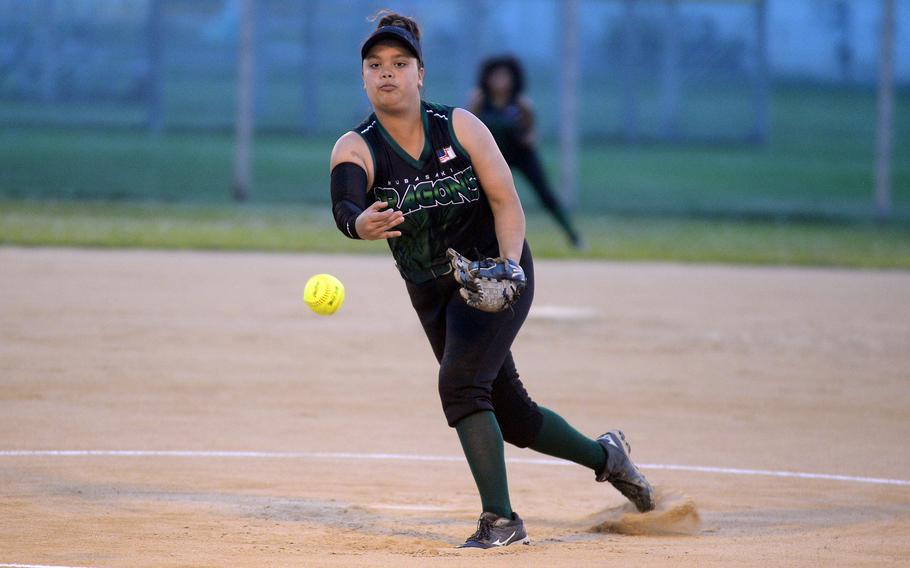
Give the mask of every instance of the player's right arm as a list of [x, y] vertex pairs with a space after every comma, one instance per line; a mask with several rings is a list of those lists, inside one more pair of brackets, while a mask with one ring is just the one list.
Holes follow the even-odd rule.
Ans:
[[399, 211], [387, 209], [388, 205], [385, 201], [376, 201], [368, 205], [368, 188], [371, 187], [374, 174], [372, 160], [366, 143], [356, 132], [348, 132], [337, 141], [333, 149], [330, 162], [332, 207], [336, 223], [340, 231], [350, 238], [370, 240], [398, 237], [401, 233], [392, 229], [404, 221], [403, 214]]

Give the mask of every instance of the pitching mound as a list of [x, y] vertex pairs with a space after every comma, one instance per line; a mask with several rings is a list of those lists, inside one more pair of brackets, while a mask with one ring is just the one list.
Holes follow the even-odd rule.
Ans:
[[639, 513], [630, 502], [620, 507], [607, 509], [594, 515], [598, 522], [590, 529], [594, 532], [605, 532], [632, 535], [687, 535], [696, 534], [700, 527], [700, 517], [695, 503], [690, 497], [677, 492], [663, 491], [655, 486], [656, 509], [646, 513]]

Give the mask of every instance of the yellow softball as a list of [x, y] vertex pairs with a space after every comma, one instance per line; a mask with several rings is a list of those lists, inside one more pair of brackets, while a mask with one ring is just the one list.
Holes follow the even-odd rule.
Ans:
[[331, 275], [327, 274], [318, 274], [311, 277], [307, 282], [304, 288], [303, 297], [304, 302], [317, 314], [327, 316], [333, 314], [341, 308], [345, 297], [344, 286], [338, 279]]

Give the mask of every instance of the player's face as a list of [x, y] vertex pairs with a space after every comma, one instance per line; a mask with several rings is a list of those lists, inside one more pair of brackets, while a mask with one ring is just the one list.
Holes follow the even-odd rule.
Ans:
[[505, 96], [511, 94], [514, 87], [514, 81], [510, 70], [503, 66], [498, 66], [488, 75], [488, 87], [493, 94]]
[[374, 109], [389, 111], [403, 110], [420, 99], [420, 89], [423, 85], [424, 69], [419, 67], [418, 60], [405, 48], [394, 42], [380, 42], [371, 48], [362, 64], [362, 77], [367, 95]]

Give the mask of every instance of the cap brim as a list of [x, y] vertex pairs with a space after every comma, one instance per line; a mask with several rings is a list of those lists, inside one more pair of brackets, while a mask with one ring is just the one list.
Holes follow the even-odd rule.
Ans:
[[422, 56], [419, 41], [406, 29], [396, 26], [384, 26], [374, 31], [364, 42], [361, 48], [361, 58], [365, 60], [371, 48], [381, 41], [386, 40], [391, 40], [403, 44], [422, 64]]

